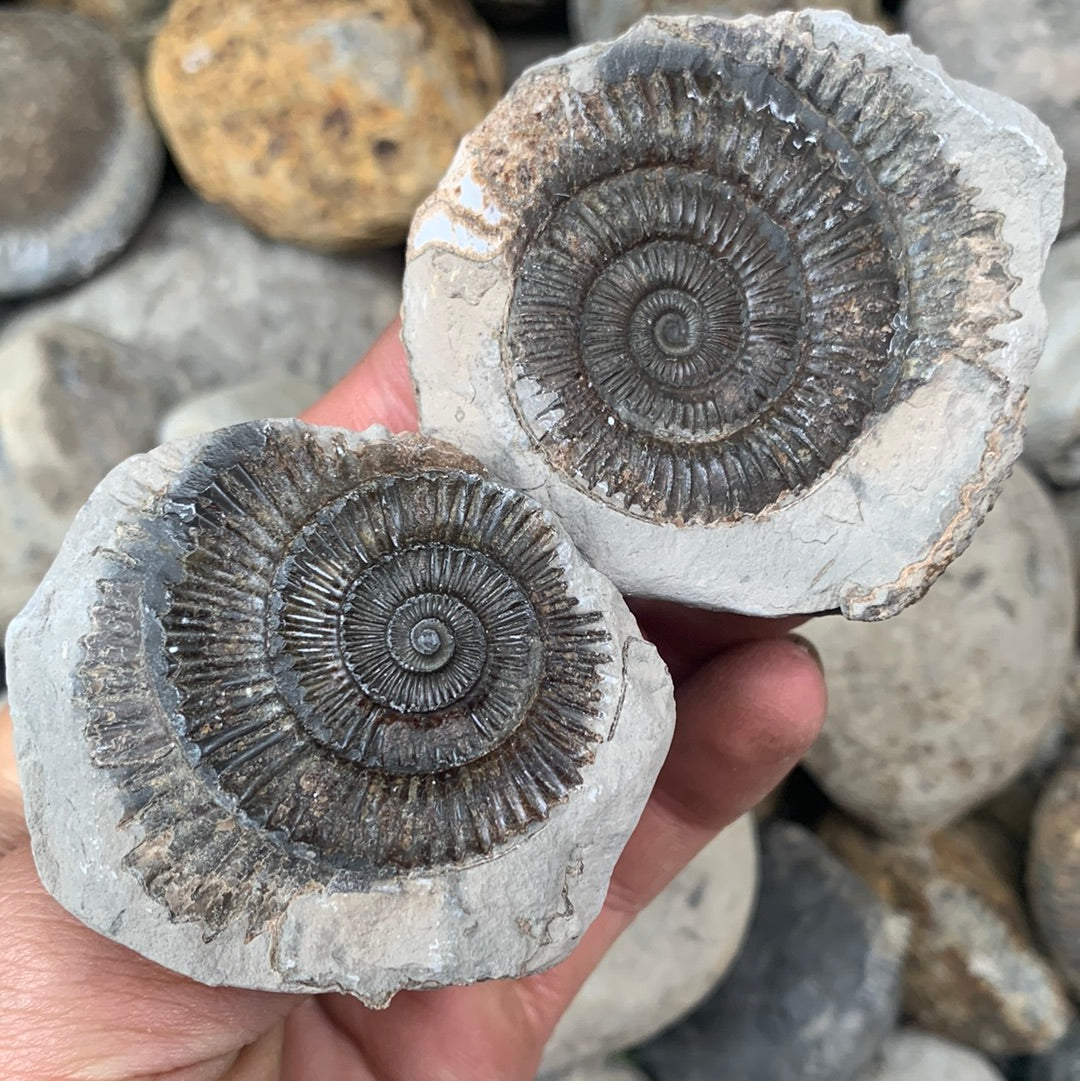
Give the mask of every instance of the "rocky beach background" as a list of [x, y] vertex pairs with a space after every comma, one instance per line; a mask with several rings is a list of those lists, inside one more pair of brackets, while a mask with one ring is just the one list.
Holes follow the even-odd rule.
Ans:
[[[1064, 222], [1042, 285], [1051, 328], [1029, 397], [1027, 454], [971, 545], [918, 605], [879, 625], [819, 617], [804, 628], [824, 659], [831, 701], [824, 735], [787, 783], [764, 805], [720, 835], [636, 921], [587, 984], [548, 1046], [543, 1077], [571, 1081], [1077, 1081], [1080, 1071], [1080, 680], [1076, 643], [1080, 524], [1080, 6], [1073, 0], [850, 0], [836, 5], [939, 56], [947, 72], [1017, 98], [1051, 126], [1069, 165]], [[581, 43], [618, 34], [644, 13], [766, 14], [792, 5], [769, 0], [485, 0], [142, 0], [47, 0], [0, 4], [0, 632], [31, 595], [79, 507], [112, 465], [159, 442], [248, 419], [299, 414], [350, 369], [400, 309], [404, 241], [412, 213], [446, 170], [456, 146], [524, 67]]]

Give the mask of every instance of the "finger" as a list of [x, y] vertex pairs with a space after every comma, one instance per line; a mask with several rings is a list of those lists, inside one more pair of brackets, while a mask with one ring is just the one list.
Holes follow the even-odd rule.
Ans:
[[22, 802], [16, 768], [11, 718], [9, 708], [5, 705], [0, 710], [0, 858], [16, 846], [26, 842], [28, 837], [24, 820]]
[[621, 932], [717, 832], [748, 811], [794, 767], [818, 734], [825, 715], [826, 693], [819, 659], [807, 642], [794, 638], [747, 643], [720, 655], [680, 688], [677, 694], [678, 720], [672, 747], [647, 806], [616, 867], [603, 910], [568, 961], [531, 981], [543, 1022], [553, 1027], [573, 996]]
[[0, 860], [0, 910], [3, 914], [4, 948], [0, 952], [0, 1037], [6, 1077], [35, 1081], [88, 1077], [97, 1081], [164, 1076], [175, 1070], [184, 1081], [216, 1081], [242, 1064], [270, 1057], [273, 1049], [264, 1038], [300, 1000], [294, 996], [207, 987], [175, 975], [81, 925], [46, 894], [36, 874], [28, 848], [23, 845]]
[[681, 688], [678, 697], [679, 717], [675, 739], [650, 801], [617, 866], [603, 910], [569, 959], [549, 972], [517, 981], [500, 981], [470, 987], [399, 995], [382, 1016], [335, 996], [321, 1006], [366, 1054], [376, 1076], [390, 1081], [408, 1081], [425, 1075], [424, 1064], [439, 1060], [444, 1081], [525, 1081], [535, 1075], [543, 1045], [581, 984], [634, 915], [660, 891], [717, 830], [748, 810], [794, 765], [818, 731], [825, 710], [822, 674], [810, 651], [795, 640], [747, 642], [724, 653]]
[[392, 432], [415, 431], [418, 423], [415, 395], [400, 335], [400, 320], [395, 320], [380, 337], [365, 358], [323, 398], [304, 413], [302, 419], [312, 423], [362, 430], [374, 424], [384, 425]]

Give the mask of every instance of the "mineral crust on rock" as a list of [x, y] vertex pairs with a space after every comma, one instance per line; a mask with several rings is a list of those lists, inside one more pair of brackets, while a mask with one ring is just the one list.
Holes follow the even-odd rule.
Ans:
[[50, 574], [8, 633], [7, 652], [16, 748], [36, 862], [46, 888], [83, 922], [168, 967], [208, 983], [278, 990], [339, 990], [381, 1005], [397, 990], [533, 973], [563, 958], [599, 910], [614, 862], [641, 811], [670, 740], [674, 709], [669, 675], [609, 582], [585, 564], [552, 517], [530, 498], [490, 479], [474, 461], [448, 445], [373, 429], [361, 434], [283, 421], [241, 425], [132, 458], [108, 476], [80, 514]]
[[126, 245], [149, 209], [160, 184], [164, 152], [145, 105], [138, 73], [107, 32], [78, 16], [6, 6], [0, 10], [0, 298], [28, 295], [85, 278]]
[[948, 80], [933, 59], [839, 13], [807, 12], [761, 19], [647, 18], [620, 39], [532, 68], [463, 144], [443, 183], [414, 219], [406, 275], [404, 334], [426, 431], [458, 441], [502, 477], [550, 506], [594, 564], [606, 568], [622, 591], [763, 615], [834, 610], [862, 620], [889, 616], [917, 598], [970, 539], [1020, 448], [1021, 402], [1046, 329], [1037, 283], [1060, 216], [1063, 164], [1049, 132], [1025, 109], [988, 92]]

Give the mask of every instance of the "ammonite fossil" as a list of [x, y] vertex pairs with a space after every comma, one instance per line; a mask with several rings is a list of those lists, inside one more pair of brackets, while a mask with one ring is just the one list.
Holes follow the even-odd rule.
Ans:
[[489, 478], [478, 464], [443, 443], [269, 421], [237, 426], [131, 459], [108, 476], [79, 517], [51, 573], [9, 633], [11, 703], [36, 855], [46, 886], [83, 921], [170, 967], [202, 979], [265, 988], [340, 988], [377, 1003], [401, 988], [531, 972], [562, 957], [598, 909], [614, 859], [640, 812], [669, 739], [673, 708], [666, 671], [611, 585], [582, 561], [554, 519], [529, 497]]
[[[426, 430], [454, 439], [503, 477], [551, 505], [585, 552], [626, 591], [766, 614], [835, 609], [863, 619], [887, 615], [916, 598], [965, 543], [1019, 449], [1018, 412], [1043, 329], [1036, 285], [1060, 200], [1060, 159], [1049, 134], [1016, 104], [978, 92], [977, 108], [905, 43], [832, 12], [727, 21], [704, 18], [645, 19], [622, 38], [533, 68], [464, 144], [450, 173], [414, 221], [406, 279], [405, 331]], [[1020, 191], [1006, 177], [1030, 177]]]

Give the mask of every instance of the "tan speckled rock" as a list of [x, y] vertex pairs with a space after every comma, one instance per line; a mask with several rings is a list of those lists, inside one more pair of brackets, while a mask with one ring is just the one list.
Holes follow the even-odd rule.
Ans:
[[1074, 755], [1052, 778], [1041, 796], [1034, 817], [1028, 859], [1028, 883], [1030, 903], [1038, 928], [1059, 970], [1065, 977], [1074, 993], [1080, 994], [1080, 756]]
[[1065, 1032], [1072, 1015], [1062, 981], [1035, 949], [1019, 897], [1009, 883], [1002, 838], [980, 823], [966, 821], [928, 840], [903, 843], [878, 840], [836, 813], [825, 820], [820, 830], [823, 840], [888, 903], [913, 919], [913, 929], [904, 978], [904, 1011], [911, 1021], [928, 1032], [972, 1046], [990, 1055], [1038, 1053], [1051, 1047]]
[[806, 766], [835, 802], [883, 833], [896, 836], [939, 829], [1006, 787], [1032, 760], [1055, 721], [1071, 658], [1076, 603], [1066, 537], [1048, 496], [1029, 473], [1018, 466], [968, 551], [946, 571], [921, 603], [882, 624], [857, 625], [834, 618], [814, 621], [804, 632], [820, 650], [829, 680], [829, 713], [823, 735], [807, 755]]
[[501, 91], [501, 65], [495, 38], [462, 0], [257, 0], [176, 0], [150, 54], [148, 77], [152, 103], [178, 165], [191, 184], [208, 199], [225, 204], [260, 231], [275, 238], [326, 249], [345, 249], [403, 241], [412, 213], [446, 169], [460, 137], [483, 117]]
[[845, 11], [862, 22], [886, 26], [887, 22], [876, 0], [831, 0], [827, 2], [808, 0], [569, 0], [569, 13], [571, 28], [577, 40], [583, 42], [601, 41], [618, 36], [647, 14], [666, 15], [703, 14], [736, 19], [745, 14], [768, 15], [781, 11], [823, 7]]

